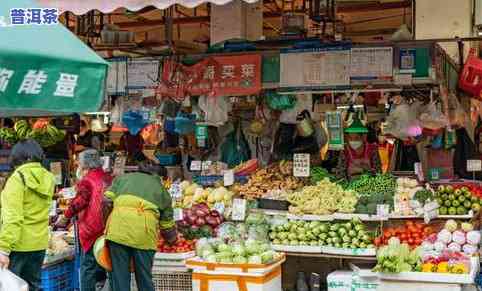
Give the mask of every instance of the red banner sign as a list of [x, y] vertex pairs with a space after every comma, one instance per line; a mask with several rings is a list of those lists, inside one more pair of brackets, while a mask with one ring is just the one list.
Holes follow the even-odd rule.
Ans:
[[187, 96], [205, 95], [212, 96], [237, 96], [258, 94], [261, 89], [261, 70], [262, 60], [260, 55], [254, 54], [245, 55], [215, 56], [206, 58], [192, 66], [185, 66], [173, 60], [168, 60], [164, 62], [160, 84], [157, 91], [158, 96], [182, 99]]

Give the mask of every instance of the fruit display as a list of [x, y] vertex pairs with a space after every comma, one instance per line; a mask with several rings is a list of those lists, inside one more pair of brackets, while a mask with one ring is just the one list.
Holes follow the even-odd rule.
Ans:
[[204, 188], [200, 186], [195, 183], [191, 183], [187, 181], [184, 181], [179, 184], [179, 186], [182, 192], [182, 200], [180, 201], [180, 205], [174, 205], [180, 208], [191, 208], [193, 204], [206, 203], [211, 210], [214, 207], [215, 203], [223, 203], [225, 208], [227, 208], [231, 205], [234, 193], [230, 191], [224, 187], [210, 188]]
[[354, 212], [364, 214], [376, 214], [376, 204], [388, 204], [393, 210], [394, 200], [394, 195], [396, 187], [396, 180], [390, 175], [383, 174], [385, 175], [377, 175], [373, 176], [367, 175], [363, 175], [343, 185], [346, 190], [352, 190], [358, 193], [359, 199]]
[[470, 271], [470, 264], [471, 266], [470, 258], [464, 254], [460, 252], [445, 250], [440, 255], [436, 256], [428, 256], [424, 257], [423, 262], [421, 269], [422, 272], [435, 273], [465, 274], [468, 274]]
[[236, 176], [237, 175], [244, 176], [249, 175], [256, 171], [258, 168], [258, 160], [256, 159], [253, 159], [249, 160], [240, 164], [233, 169]]
[[317, 221], [310, 221], [293, 220], [277, 225], [272, 225], [269, 234], [271, 242], [276, 245], [309, 246], [324, 246], [349, 249], [368, 248], [374, 248], [372, 235], [361, 221], [357, 220], [353, 220], [349, 222], [331, 223], [324, 223]]
[[250, 176], [248, 182], [242, 185], [235, 184], [232, 189], [235, 193], [247, 199], [263, 198], [266, 193], [276, 190], [294, 191], [304, 186], [304, 179], [295, 177], [293, 175], [293, 163], [290, 161], [281, 161], [264, 168], [258, 170]]
[[49, 235], [49, 242], [47, 250], [46, 249], [46, 254], [51, 256], [66, 253], [72, 250], [72, 247], [70, 247], [65, 238], [66, 235], [65, 232], [51, 232]]
[[193, 240], [186, 240], [181, 233], [180, 235], [179, 233], [176, 243], [173, 245], [169, 245], [160, 235], [160, 238], [158, 242], [158, 251], [162, 253], [183, 253], [191, 251], [193, 251], [195, 246], [195, 241]]
[[457, 189], [450, 185], [448, 186], [439, 186], [435, 194], [435, 198], [438, 204], [440, 205], [439, 212], [440, 215], [464, 215], [468, 214], [470, 210], [477, 212], [480, 210], [482, 199], [472, 194], [472, 193], [468, 187], [461, 187]]
[[27, 139], [31, 138], [35, 140], [43, 147], [48, 147], [56, 144], [61, 141], [65, 138], [65, 131], [57, 129], [56, 127], [48, 123], [42, 123], [42, 126], [38, 126], [34, 128], [30, 127], [29, 123], [25, 120], [18, 120], [14, 125], [14, 129], [4, 128], [0, 129], [0, 139], [4, 140], [12, 144], [20, 140]]
[[409, 245], [405, 243], [401, 243], [399, 239], [395, 237], [389, 238], [388, 245], [380, 247], [377, 253], [377, 263], [373, 270], [374, 272], [387, 273], [395, 273], [415, 271], [421, 271], [422, 265], [422, 261], [421, 252], [419, 248], [411, 250]]
[[340, 185], [330, 182], [328, 178], [326, 178], [313, 186], [304, 186], [301, 190], [288, 194], [288, 200], [291, 204], [289, 208], [289, 212], [297, 215], [306, 214], [326, 215], [336, 212], [349, 213], [353, 213], [358, 200], [356, 192], [349, 190], [344, 190]]
[[481, 236], [479, 231], [474, 231], [473, 224], [465, 222], [459, 225], [455, 220], [448, 220], [445, 224], [444, 228], [437, 233], [430, 236], [422, 243], [422, 248], [426, 253], [432, 252], [441, 253], [448, 250], [452, 252], [463, 252], [465, 255], [470, 256], [476, 254], [478, 250], [478, 246], [480, 242]]
[[397, 238], [403, 243], [407, 244], [409, 247], [413, 248], [421, 245], [424, 240], [436, 231], [431, 226], [424, 224], [420, 222], [415, 222], [410, 220], [405, 222], [403, 226], [384, 228], [382, 235], [375, 239], [375, 243], [376, 247], [388, 244], [391, 238]]
[[200, 239], [196, 245], [196, 255], [207, 262], [214, 263], [252, 264], [268, 264], [279, 260], [282, 255], [274, 251], [271, 247], [269, 243], [261, 242], [257, 240], [251, 239], [244, 241], [239, 241], [234, 243], [228, 244], [221, 239]]
[[393, 214], [407, 216], [416, 214], [420, 213], [416, 210], [420, 209], [423, 212], [421, 203], [417, 200], [415, 198], [416, 193], [424, 189], [423, 187], [418, 186], [418, 181], [414, 179], [408, 178], [400, 178], [396, 179], [396, 185], [397, 185], [394, 198], [394, 209]]

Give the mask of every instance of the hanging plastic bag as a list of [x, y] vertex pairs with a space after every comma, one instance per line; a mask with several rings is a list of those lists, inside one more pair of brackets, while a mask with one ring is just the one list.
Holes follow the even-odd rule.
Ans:
[[467, 115], [464, 109], [458, 99], [455, 95], [450, 95], [448, 99], [448, 114], [450, 125], [454, 127], [465, 127]]
[[24, 280], [17, 276], [7, 269], [0, 269], [0, 291], [28, 291], [28, 284]]
[[228, 114], [231, 110], [231, 103], [229, 103], [226, 97], [216, 97], [200, 96], [199, 99], [198, 104], [200, 108], [205, 114], [205, 122], [209, 124], [209, 125], [218, 126], [225, 124], [228, 120]]
[[420, 123], [423, 128], [425, 128], [435, 130], [446, 127], [448, 125], [448, 121], [444, 113], [438, 108], [436, 103], [434, 102], [430, 102], [425, 108], [424, 110], [421, 114], [419, 120], [420, 118]]
[[410, 137], [415, 137], [421, 135], [422, 131], [418, 118], [417, 120], [420, 103], [416, 102], [410, 104], [406, 104], [406, 103], [396, 106], [394, 110], [390, 113], [385, 124], [384, 132], [400, 139], [404, 140]]

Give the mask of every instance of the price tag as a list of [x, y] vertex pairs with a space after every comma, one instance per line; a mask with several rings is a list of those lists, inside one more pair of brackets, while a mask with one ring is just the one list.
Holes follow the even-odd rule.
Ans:
[[415, 174], [416, 174], [419, 181], [424, 181], [424, 175], [422, 165], [419, 161], [418, 163], [415, 163], [414, 166]]
[[378, 204], [377, 207], [377, 216], [381, 218], [388, 218], [390, 209], [389, 205], [385, 204]]
[[245, 199], [241, 199], [235, 198], [234, 200], [233, 198], [232, 215], [232, 220], [242, 221], [245, 219], [247, 202]]
[[427, 224], [433, 219], [437, 217], [438, 215], [438, 210], [439, 206], [437, 202], [433, 201], [435, 202], [432, 202], [425, 204], [423, 208], [424, 214], [424, 222]]
[[293, 175], [296, 177], [309, 177], [310, 175], [310, 154], [294, 154], [293, 157]]
[[190, 169], [192, 171], [201, 171], [202, 162], [198, 160], [193, 160], [192, 162], [191, 160]]
[[63, 198], [67, 199], [71, 199], [75, 197], [76, 193], [76, 191], [75, 187], [67, 187], [69, 188], [64, 188], [59, 191], [59, 194], [61, 194]]
[[203, 161], [202, 164], [202, 171], [208, 171], [210, 168], [212, 164], [212, 161]]
[[467, 171], [470, 172], [477, 172], [482, 171], [482, 161], [480, 160], [467, 160]]
[[173, 183], [175, 184], [172, 184], [169, 190], [169, 192], [172, 198], [178, 198], [182, 197], [182, 191], [180, 185], [177, 183]]
[[104, 171], [109, 171], [111, 166], [111, 158], [108, 156], [102, 156], [101, 159], [103, 163], [103, 166], [102, 167]]
[[224, 186], [230, 186], [234, 184], [234, 171], [232, 170], [228, 170], [224, 172]]
[[178, 221], [183, 220], [183, 212], [181, 208], [174, 208], [173, 211], [173, 216], [175, 221]]
[[224, 214], [225, 208], [225, 207], [224, 203], [220, 202], [216, 202], [214, 205], [214, 209], [221, 214]]

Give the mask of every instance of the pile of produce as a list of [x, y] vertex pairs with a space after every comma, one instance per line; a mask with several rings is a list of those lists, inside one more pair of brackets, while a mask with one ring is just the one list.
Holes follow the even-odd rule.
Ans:
[[312, 166], [310, 175], [311, 181], [312, 184], [316, 184], [326, 178], [330, 179], [330, 181], [333, 181], [334, 177], [333, 175], [328, 172], [329, 171], [325, 169], [320, 167], [313, 167]]
[[396, 187], [396, 179], [390, 175], [384, 174], [379, 174], [374, 176], [367, 175], [363, 175], [345, 184], [344, 187], [347, 190], [352, 190], [358, 193], [359, 198], [358, 203], [356, 206], [356, 213], [367, 214], [376, 214], [376, 204], [388, 204], [393, 210], [394, 200], [394, 195]]
[[439, 212], [440, 215], [464, 215], [468, 214], [470, 210], [477, 212], [480, 210], [482, 199], [472, 194], [468, 187], [463, 187], [456, 189], [450, 185], [448, 186], [439, 186], [435, 194], [436, 201], [440, 205]]
[[394, 198], [394, 213], [398, 215], [402, 215], [407, 216], [417, 214], [416, 210], [421, 209], [421, 203], [415, 200], [415, 196], [418, 191], [423, 190], [423, 187], [418, 187], [418, 181], [414, 179], [408, 178], [399, 178], [395, 181], [397, 185]]
[[216, 210], [210, 210], [206, 203], [201, 203], [193, 205], [190, 209], [183, 209], [183, 219], [177, 222], [177, 224], [181, 232], [188, 234], [189, 237], [196, 236], [196, 235], [189, 234], [189, 231], [200, 231], [207, 234], [209, 233], [213, 234], [215, 228], [222, 224], [224, 220], [223, 216]]
[[293, 220], [282, 224], [276, 225], [272, 225], [270, 231], [269, 235], [272, 243], [277, 245], [310, 246], [325, 246], [348, 249], [369, 248], [374, 248], [372, 235], [361, 221], [357, 220], [352, 220], [351, 222], [337, 223], [322, 223], [318, 221], [310, 221]]
[[441, 255], [437, 256], [428, 256], [424, 258], [422, 266], [422, 272], [444, 273], [459, 274], [468, 274], [470, 271], [470, 258], [462, 253], [445, 250]]
[[210, 188], [204, 188], [200, 186], [195, 183], [191, 183], [188, 181], [184, 181], [179, 184], [182, 192], [182, 200], [180, 205], [177, 205], [181, 208], [190, 208], [193, 204], [206, 203], [209, 208], [213, 208], [216, 203], [223, 203], [225, 207], [231, 206], [232, 201], [233, 197], [233, 193], [224, 187]]
[[239, 241], [229, 244], [221, 239], [200, 239], [196, 245], [196, 255], [207, 262], [213, 263], [256, 264], [269, 264], [278, 260], [281, 258], [281, 254], [274, 251], [268, 243], [258, 241], [253, 239], [249, 239], [245, 241]]
[[470, 256], [476, 254], [478, 250], [478, 246], [481, 239], [480, 231], [473, 231], [473, 224], [467, 222], [459, 224], [454, 220], [448, 220], [445, 224], [444, 228], [439, 232], [429, 237], [423, 242], [422, 247], [424, 251], [429, 253], [434, 251], [438, 254], [448, 250], [452, 252], [462, 252], [466, 255]]
[[251, 174], [257, 170], [258, 168], [258, 160], [256, 159], [253, 159], [249, 160], [240, 164], [233, 169], [235, 174], [235, 175], [246, 176]]
[[46, 254], [49, 255], [54, 255], [63, 254], [68, 252], [72, 250], [73, 249], [69, 245], [65, 239], [65, 232], [52, 232], [54, 233], [50, 233], [49, 240], [48, 249], [47, 247]]
[[299, 191], [288, 194], [288, 201], [292, 204], [289, 208], [289, 212], [297, 215], [308, 214], [324, 215], [336, 212], [347, 213], [353, 213], [358, 200], [356, 192], [349, 190], [344, 190], [340, 185], [330, 182], [327, 177], [313, 186], [305, 186]]
[[406, 244], [410, 247], [413, 248], [421, 245], [424, 240], [434, 233], [434, 231], [432, 227], [422, 223], [408, 220], [403, 226], [384, 228], [383, 233], [381, 236], [375, 239], [375, 246], [387, 245], [391, 238], [395, 238], [399, 239], [402, 243]]
[[18, 120], [14, 125], [14, 129], [8, 128], [0, 128], [0, 139], [1, 139], [11, 144], [13, 144], [20, 140], [29, 139], [33, 139], [37, 141], [42, 147], [48, 147], [56, 144], [61, 141], [65, 138], [65, 131], [57, 129], [56, 127], [48, 123], [42, 123], [42, 126], [38, 126], [34, 128], [30, 127], [29, 123], [25, 120]]
[[170, 245], [166, 242], [164, 240], [161, 235], [158, 244], [158, 251], [164, 253], [183, 253], [193, 251], [195, 246], [195, 241], [193, 240], [186, 240], [183, 236], [182, 234], [179, 234], [176, 242], [174, 245]]
[[419, 248], [411, 250], [408, 244], [404, 243], [400, 243], [400, 239], [393, 237], [388, 241], [388, 245], [381, 247], [377, 252], [377, 263], [373, 270], [374, 272], [387, 273], [395, 273], [415, 271], [421, 271], [422, 263], [421, 252]]
[[304, 180], [293, 176], [293, 163], [290, 161], [280, 161], [279, 163], [273, 164], [266, 168], [260, 169], [250, 176], [248, 182], [242, 185], [237, 184], [233, 186], [233, 191], [243, 197], [249, 199], [262, 198], [268, 192], [275, 190], [294, 191], [304, 186]]

